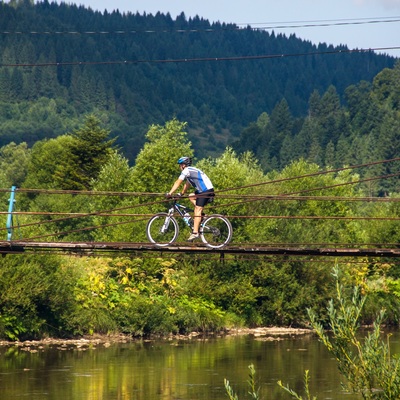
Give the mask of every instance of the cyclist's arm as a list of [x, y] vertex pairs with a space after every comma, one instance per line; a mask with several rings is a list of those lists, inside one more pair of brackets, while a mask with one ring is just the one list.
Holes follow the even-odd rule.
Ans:
[[174, 184], [171, 189], [168, 193], [168, 195], [172, 195], [179, 187], [183, 182], [183, 180], [179, 178], [178, 178]]
[[184, 195], [184, 194], [191, 186], [189, 182], [185, 182], [185, 184], [182, 190], [181, 194]]

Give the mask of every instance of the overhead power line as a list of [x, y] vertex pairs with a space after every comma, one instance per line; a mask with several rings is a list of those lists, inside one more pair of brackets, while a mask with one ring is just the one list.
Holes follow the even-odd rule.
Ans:
[[353, 49], [340, 49], [302, 53], [291, 53], [269, 54], [249, 56], [239, 56], [192, 58], [162, 59], [153, 59], [131, 60], [97, 61], [46, 62], [42, 63], [6, 63], [0, 64], [0, 67], [23, 67], [74, 66], [112, 65], [116, 65], [155, 64], [187, 63], [208, 62], [235, 61], [244, 61], [261, 60], [282, 58], [314, 56], [340, 54], [362, 53], [376, 51], [400, 50], [400, 46], [392, 46], [388, 47], [385, 47]]
[[[281, 22], [282, 23], [276, 22], [272, 24], [267, 22], [265, 23], [259, 23], [237, 24], [240, 26], [250, 26], [254, 29], [259, 30], [286, 29], [293, 28], [304, 28], [323, 27], [336, 26], [357, 25], [374, 24], [387, 23], [391, 23], [400, 22], [400, 16], [395, 17], [386, 17], [370, 19], [371, 18], [353, 19], [327, 20], [305, 21]], [[254, 27], [258, 25], [262, 26]]]

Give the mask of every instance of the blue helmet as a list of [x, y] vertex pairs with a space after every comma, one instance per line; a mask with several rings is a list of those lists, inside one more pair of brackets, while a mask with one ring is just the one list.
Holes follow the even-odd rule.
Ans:
[[181, 157], [180, 159], [179, 157], [178, 164], [182, 165], [180, 164], [183, 164], [189, 166], [192, 164], [192, 159], [189, 157]]

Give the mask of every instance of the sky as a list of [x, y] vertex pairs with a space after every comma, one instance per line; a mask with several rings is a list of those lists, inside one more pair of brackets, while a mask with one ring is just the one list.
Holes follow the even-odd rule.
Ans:
[[[65, 3], [73, 3], [91, 8], [100, 12], [118, 10], [124, 12], [155, 14], [159, 12], [168, 13], [174, 18], [184, 12], [187, 18], [198, 16], [213, 22], [235, 23], [239, 25], [248, 24], [256, 28], [273, 26], [275, 34], [282, 33], [287, 35], [295, 33], [298, 38], [310, 41], [315, 44], [324, 43], [335, 45], [345, 44], [350, 49], [368, 49], [394, 47], [399, 47], [397, 50], [387, 50], [383, 51], [400, 59], [400, 53], [400, 0], [112, 0], [66, 0]], [[296, 26], [287, 29], [277, 28], [283, 25]], [[309, 24], [319, 26], [307, 27], [303, 26]], [[330, 26], [320, 26], [326, 23]]]

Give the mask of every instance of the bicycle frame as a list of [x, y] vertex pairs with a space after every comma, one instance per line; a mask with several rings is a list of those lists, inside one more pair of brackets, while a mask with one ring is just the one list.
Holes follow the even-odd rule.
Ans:
[[169, 210], [168, 213], [169, 215], [173, 215], [175, 211], [182, 217], [183, 217], [185, 213], [190, 213], [194, 211], [188, 207], [177, 202], [177, 200], [175, 199], [172, 206]]
[[166, 218], [161, 230], [162, 233], [165, 233], [168, 229], [171, 217], [177, 212], [181, 217], [184, 217], [184, 214], [187, 213], [193, 212], [193, 210], [179, 203], [178, 203], [176, 199], [175, 198], [171, 207], [170, 207], [168, 211], [168, 215]]

